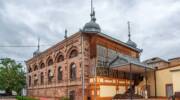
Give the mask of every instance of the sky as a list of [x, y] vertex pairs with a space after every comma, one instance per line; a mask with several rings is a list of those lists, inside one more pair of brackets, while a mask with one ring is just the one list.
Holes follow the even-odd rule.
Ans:
[[[63, 40], [64, 36], [64, 30], [67, 29], [68, 31], [68, 37], [83, 28], [84, 24], [90, 21], [90, 0], [0, 0], [0, 58], [9, 57], [14, 59], [17, 61], [25, 61], [31, 58], [34, 51], [37, 50], [37, 47], [3, 47], [6, 46], [15, 46], [19, 45], [32, 46], [36, 46], [38, 37], [40, 37], [40, 45], [42, 45], [40, 49], [42, 51]], [[96, 14], [97, 23], [101, 26], [102, 32], [115, 38], [125, 42], [128, 40], [128, 34], [127, 21], [131, 21], [131, 30], [132, 40], [137, 43], [138, 47], [139, 48], [143, 49], [143, 53], [141, 55], [141, 60], [143, 60], [154, 57], [160, 57], [166, 59], [172, 58], [180, 56], [180, 0], [94, 0], [94, 6]]]

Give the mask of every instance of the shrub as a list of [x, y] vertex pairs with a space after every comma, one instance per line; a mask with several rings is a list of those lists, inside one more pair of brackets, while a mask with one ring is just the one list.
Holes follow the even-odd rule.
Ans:
[[60, 100], [71, 100], [67, 97], [61, 97]]
[[39, 100], [37, 99], [25, 96], [16, 96], [16, 99], [19, 100]]

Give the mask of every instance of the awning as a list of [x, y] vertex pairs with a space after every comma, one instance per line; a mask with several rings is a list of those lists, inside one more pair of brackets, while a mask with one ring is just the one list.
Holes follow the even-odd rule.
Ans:
[[112, 67], [111, 68], [113, 69], [124, 72], [130, 72], [130, 68], [131, 68], [131, 72], [134, 73], [144, 73], [146, 69], [147, 73], [148, 71], [152, 71], [155, 69], [152, 69], [152, 68], [141, 65], [140, 65], [133, 63], [128, 63], [123, 65]]

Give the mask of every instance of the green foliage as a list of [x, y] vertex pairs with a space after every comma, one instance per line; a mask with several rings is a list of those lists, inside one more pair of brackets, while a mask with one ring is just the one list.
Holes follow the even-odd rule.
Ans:
[[25, 96], [16, 96], [16, 100], [39, 100], [37, 99]]
[[60, 100], [71, 100], [67, 97], [61, 97]]
[[6, 59], [1, 59], [0, 64], [0, 90], [5, 90], [7, 94], [11, 95], [11, 91], [13, 90], [17, 92], [19, 95], [21, 91], [22, 89], [23, 88], [24, 88], [26, 81], [25, 73], [22, 68], [22, 65], [20, 64], [15, 64], [17, 63], [13, 60], [9, 58], [4, 58]]

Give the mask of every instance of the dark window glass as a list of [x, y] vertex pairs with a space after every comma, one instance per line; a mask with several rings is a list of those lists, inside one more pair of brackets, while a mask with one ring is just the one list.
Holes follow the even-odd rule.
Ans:
[[58, 70], [58, 80], [62, 80], [62, 67], [59, 67]]
[[42, 71], [41, 74], [41, 84], [44, 84], [44, 75]]
[[52, 83], [53, 75], [52, 71], [50, 70], [48, 70], [48, 83]]
[[69, 57], [70, 58], [76, 57], [78, 54], [77, 50], [72, 50]]
[[73, 62], [70, 67], [70, 78], [71, 80], [75, 80], [76, 78], [76, 66]]
[[31, 76], [29, 76], [29, 86], [31, 86]]

